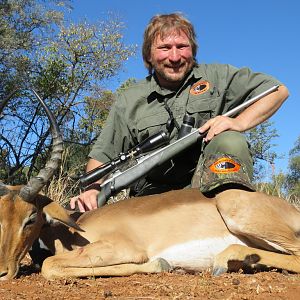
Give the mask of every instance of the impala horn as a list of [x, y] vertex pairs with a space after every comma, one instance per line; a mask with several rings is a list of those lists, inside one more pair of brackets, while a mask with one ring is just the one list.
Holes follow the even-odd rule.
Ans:
[[[25, 201], [30, 202], [34, 201], [35, 197], [52, 177], [59, 166], [61, 160], [63, 149], [63, 140], [60, 133], [59, 128], [55, 119], [52, 113], [48, 107], [45, 103], [36, 92], [35, 90], [29, 89], [36, 97], [43, 107], [50, 122], [51, 127], [52, 141], [52, 150], [50, 158], [47, 162], [44, 168], [40, 170], [37, 176], [32, 177], [26, 185], [21, 188], [19, 194]], [[0, 115], [5, 105], [8, 101], [13, 95], [16, 91], [15, 89], [6, 99], [1, 102], [0, 107]]]

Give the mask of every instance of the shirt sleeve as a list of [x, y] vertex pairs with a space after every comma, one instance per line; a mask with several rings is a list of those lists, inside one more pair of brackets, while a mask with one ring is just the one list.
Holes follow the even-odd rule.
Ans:
[[112, 159], [116, 157], [119, 153], [127, 151], [132, 144], [131, 136], [126, 119], [126, 112], [125, 110], [126, 106], [122, 94], [119, 94], [114, 104], [111, 109], [107, 119], [103, 128], [100, 134], [92, 148], [91, 152], [89, 153], [89, 157], [101, 162], [105, 163]]
[[231, 65], [227, 65], [226, 79], [227, 85], [225, 89], [225, 93], [224, 97], [225, 101], [224, 112], [225, 112], [256, 96], [270, 88], [276, 85], [282, 85], [282, 83], [273, 77], [269, 75], [262, 73], [254, 72], [250, 69], [245, 67], [240, 69], [232, 66]]

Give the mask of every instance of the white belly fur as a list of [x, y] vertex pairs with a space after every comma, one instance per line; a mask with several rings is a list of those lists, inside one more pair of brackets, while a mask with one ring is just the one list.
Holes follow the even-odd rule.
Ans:
[[161, 252], [151, 258], [151, 262], [152, 261], [158, 258], [162, 258], [166, 260], [171, 266], [173, 268], [179, 267], [188, 270], [203, 271], [213, 266], [214, 257], [225, 249], [230, 245], [237, 244], [246, 245], [235, 237], [231, 235], [221, 238], [213, 238], [201, 240], [195, 240], [189, 241], [185, 243], [175, 245], [165, 249]]

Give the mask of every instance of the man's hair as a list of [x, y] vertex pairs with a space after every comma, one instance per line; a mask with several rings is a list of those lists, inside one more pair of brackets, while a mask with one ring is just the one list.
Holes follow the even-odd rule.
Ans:
[[198, 46], [196, 40], [196, 36], [194, 28], [190, 21], [185, 18], [182, 14], [178, 13], [171, 13], [173, 14], [157, 15], [152, 17], [144, 33], [144, 38], [142, 50], [143, 59], [145, 66], [148, 70], [150, 75], [152, 72], [152, 66], [148, 59], [151, 53], [151, 47], [156, 37], [159, 35], [163, 38], [171, 31], [183, 31], [187, 36], [191, 44], [194, 60], [196, 63], [196, 55]]

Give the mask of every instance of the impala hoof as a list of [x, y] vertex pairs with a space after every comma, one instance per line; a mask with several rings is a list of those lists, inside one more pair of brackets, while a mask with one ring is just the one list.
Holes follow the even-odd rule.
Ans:
[[155, 261], [157, 265], [158, 272], [168, 272], [172, 270], [171, 266], [166, 260], [162, 258], [159, 258], [155, 260]]
[[227, 273], [228, 269], [227, 271], [227, 268], [221, 267], [213, 267], [212, 275], [213, 274], [215, 276], [219, 276], [225, 273]]

